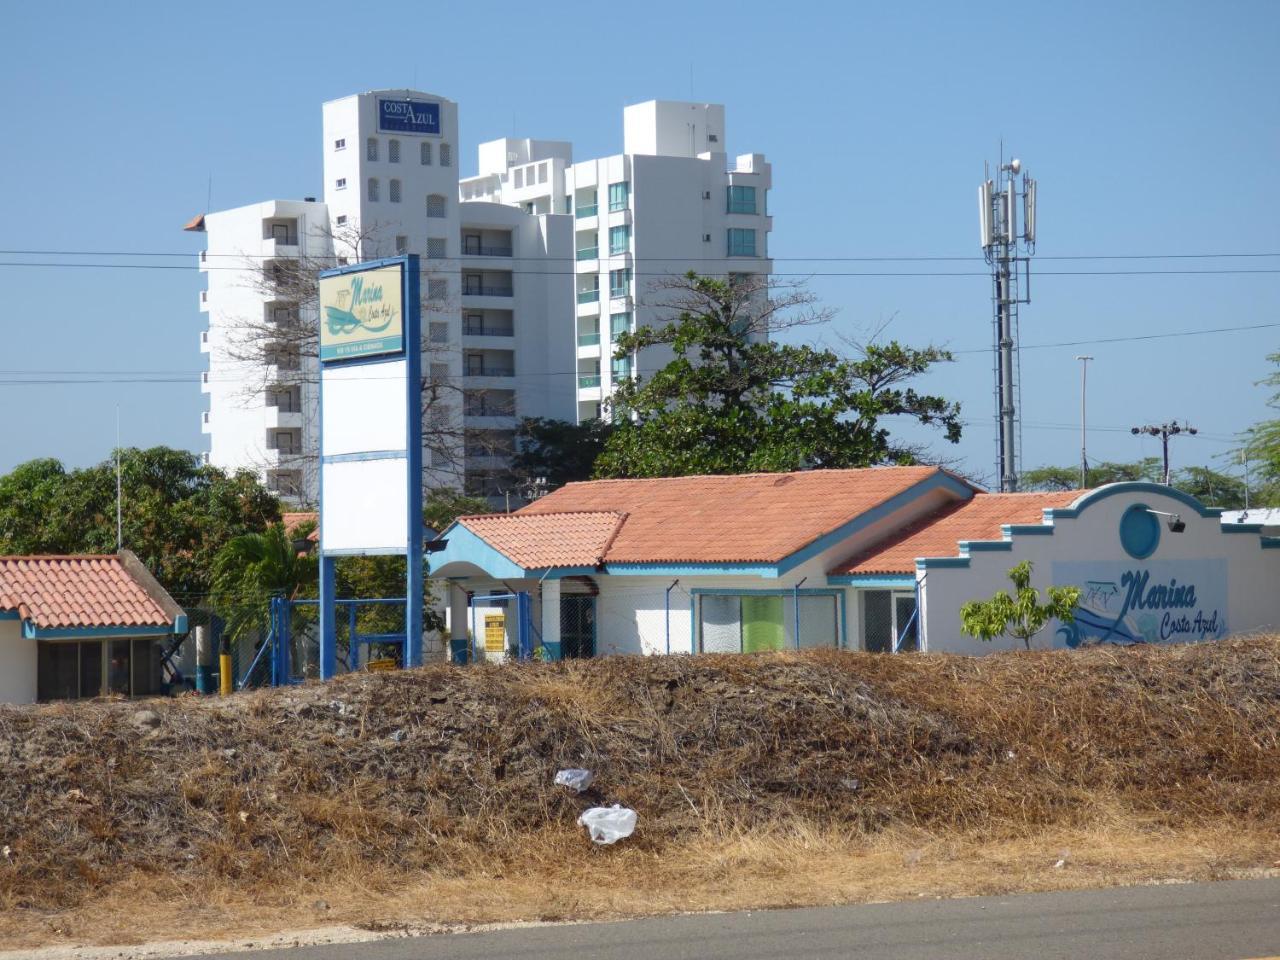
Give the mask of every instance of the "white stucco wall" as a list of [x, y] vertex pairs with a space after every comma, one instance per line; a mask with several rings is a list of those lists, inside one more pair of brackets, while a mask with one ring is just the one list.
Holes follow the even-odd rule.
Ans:
[[0, 619], [0, 703], [19, 704], [34, 703], [37, 698], [37, 641], [22, 638], [20, 620]]
[[[1055, 519], [1052, 535], [1014, 534], [1011, 550], [971, 551], [968, 567], [929, 567], [920, 587], [927, 650], [979, 654], [1012, 647], [1017, 641], [999, 640], [987, 644], [962, 634], [958, 609], [966, 601], [985, 598], [1011, 587], [1006, 571], [1026, 559], [1034, 564], [1032, 586], [1073, 585], [1088, 589], [1090, 582], [1115, 593], [1094, 600], [1095, 607], [1119, 614], [1127, 592], [1119, 579], [1125, 571], [1149, 572], [1149, 587], [1175, 580], [1182, 586], [1196, 586], [1197, 602], [1189, 607], [1145, 611], [1154, 630], [1162, 631], [1166, 612], [1172, 617], [1187, 616], [1192, 623], [1197, 613], [1210, 617], [1220, 601], [1225, 607], [1225, 634], [1280, 628], [1280, 550], [1263, 549], [1259, 533], [1224, 532], [1217, 517], [1203, 517], [1183, 500], [1147, 488], [1086, 500], [1078, 517]], [[1141, 560], [1130, 556], [1121, 545], [1119, 530], [1122, 515], [1133, 503], [1179, 515], [1186, 524], [1184, 532], [1172, 533], [1161, 516], [1159, 541], [1152, 555]], [[1065, 645], [1056, 622], [1049, 624], [1032, 644], [1041, 649]], [[1220, 571], [1225, 582], [1220, 588], [1215, 582]]]

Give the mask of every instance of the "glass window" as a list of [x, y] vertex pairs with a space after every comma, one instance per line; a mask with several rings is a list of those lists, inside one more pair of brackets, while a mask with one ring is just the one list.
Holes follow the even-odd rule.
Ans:
[[728, 256], [756, 256], [756, 231], [752, 229], [730, 228], [728, 232]]
[[101, 641], [79, 643], [80, 664], [79, 677], [79, 685], [80, 697], [85, 698], [99, 697], [102, 691], [103, 667], [102, 663], [103, 653], [103, 645]]
[[752, 186], [742, 186], [735, 185], [727, 187], [727, 212], [733, 214], [757, 214], [756, 188]]
[[420, 144], [420, 161], [421, 165], [432, 165], [432, 145], [430, 141], [422, 141]]
[[783, 619], [783, 596], [742, 596], [741, 600], [742, 650], [747, 653], [756, 652], [775, 651], [783, 649], [784, 638]]
[[377, 178], [369, 178], [367, 186], [367, 197], [370, 202], [377, 202], [380, 198], [379, 182]]
[[610, 270], [610, 293], [611, 297], [628, 297], [631, 277], [631, 268]]
[[75, 643], [49, 642], [37, 642], [37, 699], [42, 702], [55, 700], [76, 699], [79, 688], [79, 645]]
[[339, 178], [335, 180], [335, 189], [340, 190], [345, 189], [347, 184], [346, 178]]
[[428, 300], [433, 301], [443, 301], [447, 299], [447, 280], [443, 278], [434, 278], [428, 280]]
[[444, 259], [447, 255], [447, 243], [445, 238], [428, 238], [427, 243], [427, 259]]
[[628, 251], [630, 242], [630, 226], [612, 226], [609, 231], [610, 254], [620, 254]]
[[161, 684], [161, 667], [158, 647], [152, 639], [134, 639], [132, 643], [132, 695], [136, 697], [156, 694], [160, 692]]
[[336, 218], [336, 226], [345, 226], [348, 221], [347, 215], [338, 215]]
[[609, 211], [621, 211], [627, 209], [629, 196], [629, 182], [624, 181], [618, 183], [610, 184], [608, 189], [609, 193]]
[[388, 161], [392, 163], [400, 163], [400, 141], [397, 139], [390, 139], [388, 145]]
[[429, 325], [429, 342], [437, 344], [444, 344], [448, 342], [448, 324], [444, 322], [431, 322]]
[[108, 693], [129, 696], [131, 691], [131, 642], [127, 639], [110, 641], [108, 672]]
[[397, 203], [401, 202], [401, 181], [398, 179], [391, 179], [389, 182], [389, 198], [390, 202]]
[[735, 596], [706, 595], [700, 598], [701, 623], [700, 621], [701, 649], [702, 653], [736, 653], [741, 651], [741, 626], [739, 598]]
[[397, 235], [395, 240], [396, 252], [399, 256], [408, 252], [408, 238], [404, 235]]
[[621, 313], [614, 313], [610, 315], [610, 327], [611, 335], [616, 338], [620, 334], [631, 332], [631, 314], [628, 312]]
[[369, 137], [367, 141], [367, 161], [378, 161], [378, 140], [374, 137]]
[[916, 598], [912, 595], [896, 595], [894, 599], [895, 607], [895, 635], [897, 639], [897, 651], [902, 652], [915, 652], [919, 650], [918, 637], [918, 620], [916, 616]]
[[346, 145], [345, 138], [335, 139], [334, 146], [335, 151], [345, 149]]
[[428, 218], [442, 218], [446, 217], [446, 200], [444, 196], [435, 194], [429, 194], [426, 199], [426, 204], [427, 210], [426, 214]]
[[439, 159], [441, 167], [450, 167], [452, 164], [452, 149], [450, 144], [446, 143], [441, 143], [439, 149]]
[[630, 379], [631, 375], [631, 359], [628, 357], [618, 359], [614, 359], [612, 363], [612, 368], [613, 380], [617, 381]]
[[523, 168], [516, 168], [513, 175], [513, 184], [515, 188], [523, 188], [524, 184], [524, 172]]
[[548, 172], [548, 164], [544, 162], [538, 166], [538, 183], [542, 184], [547, 182]]

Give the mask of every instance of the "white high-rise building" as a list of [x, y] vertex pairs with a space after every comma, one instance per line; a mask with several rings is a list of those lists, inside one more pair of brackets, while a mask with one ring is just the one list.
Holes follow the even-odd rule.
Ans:
[[[255, 468], [277, 492], [303, 503], [316, 499], [316, 362], [312, 341], [296, 333], [316, 329], [315, 304], [288, 272], [411, 252], [419, 255], [423, 272], [424, 471], [426, 483], [498, 496], [520, 417], [583, 420], [598, 416], [615, 383], [636, 372], [631, 359], [612, 361], [614, 335], [660, 318], [655, 282], [688, 272], [767, 275], [769, 166], [759, 154], [742, 155], [727, 165], [723, 106], [653, 101], [625, 108], [623, 154], [574, 164], [570, 143], [502, 138], [479, 146], [479, 175], [460, 181], [457, 173], [458, 106], [445, 98], [405, 89], [348, 96], [323, 105], [324, 200], [270, 201], [208, 215], [202, 221], [209, 243], [200, 260], [210, 279], [200, 301], [210, 320], [200, 346], [211, 357], [203, 388], [211, 397], [203, 428], [211, 437], [210, 462], [225, 468]], [[639, 359], [642, 374], [667, 360], [654, 350]]]
[[766, 279], [772, 269], [767, 242], [773, 223], [767, 212], [767, 195], [772, 185], [771, 168], [761, 154], [741, 154], [728, 166], [723, 105], [650, 100], [624, 109], [624, 148], [622, 154], [574, 163], [570, 144], [553, 141], [500, 139], [479, 146], [479, 175], [460, 182], [462, 200], [493, 200], [521, 207], [526, 213], [566, 213], [574, 216], [574, 265], [575, 337], [566, 354], [577, 373], [575, 416], [579, 422], [602, 415], [602, 404], [619, 380], [658, 369], [670, 359], [670, 353], [653, 349], [638, 357], [614, 359], [613, 339], [620, 333], [658, 322], [664, 317], [662, 279], [692, 271], [714, 275], [754, 274]]

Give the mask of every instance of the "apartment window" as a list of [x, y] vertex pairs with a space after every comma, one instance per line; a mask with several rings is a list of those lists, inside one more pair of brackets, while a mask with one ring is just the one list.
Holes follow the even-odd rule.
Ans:
[[623, 225], [611, 227], [609, 231], [609, 244], [610, 254], [622, 254], [628, 251], [630, 243], [630, 226]]
[[548, 164], [544, 162], [538, 166], [538, 183], [542, 184], [547, 182], [548, 174]]
[[346, 146], [346, 142], [345, 138], [340, 138], [335, 140], [334, 145], [334, 151], [344, 150]]
[[727, 232], [727, 251], [729, 256], [756, 256], [756, 230], [752, 229], [730, 228]]
[[401, 202], [401, 181], [398, 179], [391, 179], [389, 182], [389, 198], [390, 202], [397, 203]]
[[429, 325], [429, 342], [433, 344], [447, 344], [449, 340], [448, 333], [448, 324], [444, 322], [431, 322]]
[[610, 293], [611, 297], [626, 297], [629, 293], [629, 289], [631, 278], [631, 268], [611, 270], [609, 274], [610, 278]]
[[429, 194], [426, 199], [426, 216], [429, 218], [446, 218], [446, 200], [444, 196], [435, 194]]
[[513, 178], [513, 184], [516, 189], [523, 188], [524, 184], [524, 173], [523, 168], [518, 168], [514, 171]]
[[367, 148], [366, 155], [368, 161], [378, 161], [378, 141], [374, 136], [367, 139]]
[[611, 337], [615, 338], [621, 334], [630, 332], [631, 326], [631, 314], [628, 312], [614, 313], [610, 315], [610, 327]]
[[613, 212], [626, 210], [628, 206], [629, 194], [629, 182], [622, 182], [610, 184], [608, 189], [609, 199], [609, 210]]
[[450, 167], [452, 164], [452, 149], [450, 144], [446, 143], [441, 143], [439, 149], [439, 159], [441, 167]]
[[447, 280], [443, 278], [434, 278], [428, 280], [428, 300], [436, 302], [447, 300]]
[[727, 187], [727, 212], [731, 214], [757, 214], [756, 190], [755, 186], [742, 186], [735, 185]]
[[408, 253], [408, 238], [404, 235], [397, 235], [395, 239], [396, 254], [401, 255]]
[[346, 178], [338, 178], [335, 182], [335, 189], [342, 190], [346, 188], [347, 184]]
[[379, 182], [377, 178], [369, 178], [367, 186], [367, 199], [371, 202], [377, 202], [380, 198]]
[[631, 360], [628, 356], [620, 359], [614, 359], [612, 363], [612, 378], [615, 382], [630, 379], [631, 375]]
[[446, 383], [449, 379], [449, 363], [433, 363], [429, 364], [429, 377], [431, 382], [437, 384]]
[[428, 141], [422, 141], [420, 144], [420, 165], [432, 165], [433, 160], [432, 155], [432, 144]]
[[388, 161], [391, 163], [400, 163], [400, 141], [397, 139], [390, 139], [388, 145]]
[[703, 594], [697, 598], [697, 627], [700, 653], [764, 652], [795, 648], [825, 647], [832, 648], [839, 645], [839, 616], [838, 601], [835, 595], [797, 595], [779, 590], [776, 594]]
[[348, 215], [338, 215], [335, 222], [337, 226], [345, 226], [348, 221]]
[[863, 590], [863, 648], [869, 652], [913, 652], [919, 649], [917, 623], [915, 615], [916, 601], [914, 593], [902, 593], [883, 590]]
[[564, 199], [564, 213], [568, 215], [573, 213], [573, 201], [572, 197], [566, 196]]
[[428, 238], [427, 243], [427, 259], [445, 259], [447, 255], [447, 243], [445, 238]]

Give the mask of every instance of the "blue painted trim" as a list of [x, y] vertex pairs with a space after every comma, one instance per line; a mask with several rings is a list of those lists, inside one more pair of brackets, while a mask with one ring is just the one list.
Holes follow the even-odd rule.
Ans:
[[1261, 538], [1261, 549], [1280, 549], [1280, 537], [1274, 536], [1265, 536]]
[[539, 568], [531, 568], [526, 571], [528, 576], [543, 579], [557, 580], [569, 577], [580, 576], [589, 576], [599, 574], [603, 572], [596, 566], [576, 566], [574, 567]]
[[691, 596], [713, 595], [726, 596], [782, 596], [787, 597], [794, 596], [797, 592], [802, 596], [838, 596], [841, 591], [834, 589], [818, 588], [782, 589], [740, 589], [731, 587], [725, 588], [699, 588], [695, 587], [689, 591]]
[[368, 451], [329, 455], [321, 458], [322, 463], [328, 464], [393, 459], [405, 459], [409, 457], [408, 450], [382, 450], [378, 451]]
[[723, 564], [711, 563], [687, 563], [683, 564], [661, 563], [618, 563], [605, 565], [604, 572], [609, 575], [686, 576], [705, 575], [709, 576], [722, 575], [735, 575], [777, 578], [780, 572], [775, 565], [766, 563]]
[[960, 557], [919, 558], [916, 562], [917, 572], [926, 571], [931, 569], [960, 568], [968, 568], [971, 560], [967, 557]]
[[1085, 509], [1100, 501], [1116, 495], [1146, 493], [1162, 496], [1175, 500], [1196, 511], [1200, 517], [1220, 519], [1223, 512], [1222, 508], [1207, 507], [1190, 495], [1173, 487], [1145, 481], [1134, 481], [1109, 484], [1091, 491], [1076, 501], [1071, 507], [1059, 508], [1047, 508], [1045, 512], [1049, 519], [1064, 518], [1070, 519], [1076, 517]]
[[140, 637], [156, 637], [168, 635], [173, 632], [171, 626], [130, 626], [67, 628], [39, 628], [29, 621], [23, 620], [23, 636], [27, 639], [90, 639]]
[[1264, 528], [1264, 524], [1240, 523], [1225, 523], [1220, 526], [1224, 533], [1247, 533], [1257, 535], [1261, 534]]
[[840, 619], [840, 650], [848, 649], [847, 610], [849, 599], [849, 590], [839, 590], [839, 597]]
[[325, 550], [324, 555], [333, 557], [354, 556], [405, 556], [405, 551], [397, 547], [387, 547], [385, 548], [348, 548]]
[[430, 574], [434, 575], [451, 563], [466, 563], [476, 567], [494, 579], [525, 579], [530, 573], [510, 559], [468, 528], [456, 522], [448, 527], [441, 538], [447, 541], [445, 549], [439, 552], [427, 555]]
[[189, 630], [188, 615], [184, 613], [176, 616], [173, 626], [172, 632], [176, 635], [186, 634]]
[[1006, 551], [1012, 550], [1013, 544], [1011, 540], [989, 541], [973, 541], [963, 540], [958, 542], [958, 546], [962, 554], [972, 552], [983, 552]]
[[869, 575], [828, 575], [827, 580], [829, 585], [851, 586], [871, 589], [878, 588], [884, 589], [909, 588], [915, 583], [916, 578], [912, 575]]
[[971, 499], [975, 492], [972, 487], [947, 473], [939, 471], [869, 510], [862, 513], [782, 559], [777, 566], [775, 577], [785, 573], [869, 526], [887, 517], [923, 496], [936, 490], [945, 490], [955, 494], [962, 500]]
[[0, 610], [0, 620], [21, 620], [22, 618], [17, 610]]
[[[1119, 523], [1118, 534], [1122, 548], [1131, 557], [1137, 560], [1145, 560], [1155, 553], [1161, 541], [1161, 520], [1146, 503], [1134, 503], [1125, 509]], [[1134, 529], [1134, 523], [1138, 524], [1138, 529]], [[1136, 535], [1138, 542], [1133, 542]]]
[[1006, 538], [1014, 536], [1052, 535], [1054, 530], [1051, 524], [1046, 523], [1038, 524], [1008, 524], [1000, 526], [1002, 533]]

